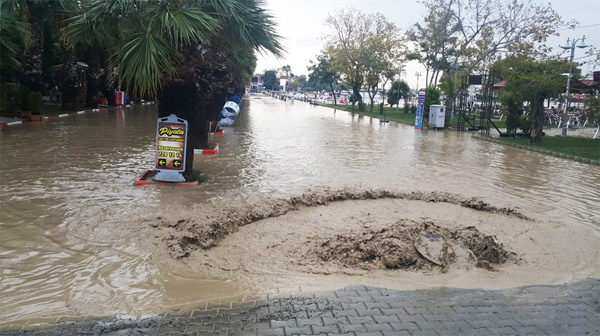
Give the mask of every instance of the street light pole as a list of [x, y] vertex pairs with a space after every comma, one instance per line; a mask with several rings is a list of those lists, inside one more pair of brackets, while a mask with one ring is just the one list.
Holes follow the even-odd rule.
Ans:
[[[567, 81], [567, 85], [565, 94], [564, 115], [564, 123], [562, 131], [562, 136], [567, 136], [568, 124], [568, 113], [567, 109], [569, 104], [570, 84], [572, 76], [572, 65], [574, 57], [574, 52], [575, 48], [585, 48], [589, 46], [585, 44], [585, 35], [581, 38], [577, 39], [573, 39], [572, 44], [569, 37], [567, 40], [567, 45], [560, 47], [565, 50], [570, 50], [570, 56], [569, 63], [570, 67]], [[577, 42], [581, 40], [581, 44], [577, 46]]]
[[420, 72], [416, 72], [415, 75], [417, 78], [417, 84], [416, 91], [418, 96], [419, 88], [419, 84], [418, 86], [419, 78], [422, 74]]

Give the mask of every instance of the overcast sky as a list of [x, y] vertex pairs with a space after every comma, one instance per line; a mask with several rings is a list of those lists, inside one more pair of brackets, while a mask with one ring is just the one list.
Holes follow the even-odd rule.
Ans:
[[[307, 66], [310, 60], [316, 60], [316, 54], [320, 54], [323, 46], [322, 36], [329, 31], [324, 22], [328, 13], [334, 13], [347, 6], [351, 6], [362, 12], [369, 13], [380, 12], [404, 31], [425, 16], [425, 7], [416, 1], [398, 0], [302, 0], [295, 1], [284, 0], [266, 0], [267, 8], [277, 21], [279, 34], [284, 37], [284, 44], [287, 52], [280, 61], [272, 56], [259, 56], [256, 72], [282, 67], [290, 64], [293, 73], [297, 75], [308, 74]], [[550, 2], [553, 8], [567, 21], [574, 19], [578, 21], [582, 28], [561, 30], [559, 37], [552, 37], [547, 44], [557, 50], [559, 45], [565, 45], [567, 37], [576, 38], [586, 35], [586, 43], [594, 46], [600, 49], [600, 0], [554, 0]], [[416, 62], [407, 63], [406, 74], [402, 77], [409, 82], [411, 87], [415, 87], [417, 82], [416, 72], [420, 71], [424, 75], [424, 68]], [[575, 49], [575, 59], [585, 56], [586, 49]], [[419, 86], [424, 86], [424, 76], [419, 78]], [[583, 66], [584, 73], [593, 70], [587, 66]], [[549, 1], [539, 0], [541, 4]]]

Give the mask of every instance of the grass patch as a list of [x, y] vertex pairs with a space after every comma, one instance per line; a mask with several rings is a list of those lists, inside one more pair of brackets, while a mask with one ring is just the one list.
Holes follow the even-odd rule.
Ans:
[[[395, 107], [384, 107], [385, 119], [407, 124], [414, 125], [416, 115], [413, 113], [404, 113], [403, 107], [399, 108], [397, 113]], [[365, 112], [360, 112], [357, 104], [352, 111], [352, 105], [343, 105], [323, 104], [322, 106], [350, 112], [376, 118], [383, 119], [384, 115], [379, 113], [379, 107], [377, 106], [373, 108], [373, 112], [370, 112], [370, 106], [367, 105]], [[501, 121], [492, 119], [496, 126], [501, 129], [506, 127], [505, 121]], [[458, 121], [457, 114], [449, 123], [449, 126], [456, 126]], [[424, 125], [427, 125], [428, 120], [424, 118]]]
[[599, 161], [600, 159], [600, 139], [594, 139], [573, 137], [551, 136], [545, 136], [540, 143], [532, 143], [529, 138], [522, 137], [512, 138], [498, 138], [502, 143], [522, 145], [531, 148], [537, 148], [554, 152], [570, 155], [581, 158]]
[[204, 182], [208, 180], [208, 176], [204, 173], [199, 170], [194, 170], [191, 172], [186, 172], [185, 171], [184, 176], [187, 182], [192, 182], [197, 181], [200, 183]]

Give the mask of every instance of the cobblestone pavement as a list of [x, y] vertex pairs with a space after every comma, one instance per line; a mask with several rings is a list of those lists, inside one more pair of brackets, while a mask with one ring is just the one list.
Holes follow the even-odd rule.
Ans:
[[18, 327], [5, 326], [0, 331], [0, 335], [225, 335], [275, 335], [279, 336], [324, 334], [367, 335], [379, 336], [398, 335], [600, 335], [600, 279], [588, 279], [577, 283], [555, 286], [532, 286], [496, 291], [452, 289], [445, 288], [428, 290], [402, 291], [362, 286], [351, 286], [337, 291], [280, 295], [270, 295], [261, 299], [232, 303], [209, 303], [202, 307], [186, 312], [171, 311], [162, 315], [132, 316], [119, 315], [101, 320], [85, 317], [66, 322]]

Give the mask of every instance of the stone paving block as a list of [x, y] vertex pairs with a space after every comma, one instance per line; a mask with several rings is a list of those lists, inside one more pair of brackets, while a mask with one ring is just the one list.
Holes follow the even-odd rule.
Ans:
[[309, 335], [313, 332], [312, 331], [310, 326], [304, 326], [304, 327], [297, 328], [299, 327], [286, 327], [284, 328], [286, 336], [295, 335]]
[[213, 332], [214, 330], [214, 325], [191, 324], [190, 324], [188, 324], [186, 329], [185, 330], [186, 333], [190, 333], [194, 332], [203, 331]]
[[445, 314], [437, 314], [433, 315], [429, 314], [422, 314], [423, 317], [426, 321], [431, 322], [439, 321], [440, 322], [451, 321], [449, 317]]
[[413, 307], [403, 307], [407, 312], [409, 315], [426, 314], [432, 314], [432, 312], [426, 307], [421, 307], [417, 308]]
[[414, 323], [411, 322], [407, 323], [389, 323], [393, 330], [396, 331], [413, 331], [420, 330], [420, 328]]
[[333, 311], [308, 311], [306, 312], [307, 316], [306, 317], [310, 319], [317, 318], [334, 318]]
[[323, 326], [323, 320], [320, 318], [313, 318], [311, 319], [296, 319], [297, 327], [310, 326], [312, 325], [317, 326]]
[[383, 334], [385, 336], [410, 336], [410, 333], [408, 331], [404, 331], [396, 332], [397, 331], [392, 332], [388, 332], [384, 331]]
[[537, 318], [533, 319], [519, 319], [518, 322], [523, 326], [529, 326], [548, 325], [555, 325], [555, 324], [551, 319], [543, 318]]
[[214, 331], [216, 332], [232, 330], [241, 330], [242, 328], [242, 324], [240, 323], [214, 323]]
[[351, 301], [354, 302], [375, 302], [375, 299], [369, 294], [359, 294], [359, 296], [350, 296]]
[[511, 327], [495, 328], [497, 327], [488, 327], [487, 329], [490, 333], [490, 335], [519, 335], [519, 334], [516, 330]]
[[352, 302], [354, 303], [341, 303], [340, 306], [341, 306], [343, 310], [358, 309], [366, 310], [367, 308], [366, 304], [364, 302], [360, 302], [356, 303]]
[[439, 334], [433, 330], [426, 330], [424, 331], [416, 331], [412, 333], [412, 336], [439, 336]]
[[257, 333], [256, 329], [250, 329], [248, 330], [235, 330], [229, 331], [227, 332], [227, 336], [256, 336], [257, 334]]
[[566, 330], [569, 335], [600, 335], [599, 330], [597, 325], [595, 329], [586, 325], [572, 325], [568, 326], [560, 326], [565, 330]]
[[399, 317], [402, 323], [407, 323], [411, 322], [418, 323], [427, 323], [427, 322], [423, 317], [422, 315], [409, 315], [403, 316], [405, 315], [400, 315], [397, 317]]
[[435, 322], [420, 323], [416, 323], [418, 327], [422, 330], [444, 330], [448, 328], [441, 322], [439, 321], [433, 321]]
[[383, 315], [385, 316], [373, 316], [373, 319], [378, 323], [400, 323], [400, 319], [396, 316], [392, 315], [388, 316]]
[[508, 327], [523, 326], [515, 320], [513, 319], [495, 319], [493, 320], [492, 320], [496, 327], [502, 328], [503, 327]]
[[337, 298], [352, 297], [356, 297], [358, 296], [358, 292], [353, 290], [349, 290], [351, 291], [339, 291], [335, 292], [337, 297]]
[[441, 336], [463, 336], [465, 333], [462, 329], [458, 328], [451, 328], [453, 329], [441, 330], [436, 330], [437, 333]]
[[278, 328], [276, 329], [258, 329], [257, 332], [257, 336], [285, 336], [285, 332], [283, 328]]
[[273, 328], [295, 327], [297, 327], [296, 320], [292, 319], [288, 320], [281, 321], [271, 320], [270, 323], [270, 327]]
[[394, 316], [403, 315], [408, 315], [408, 314], [405, 309], [401, 308], [390, 308], [388, 309], [386, 308], [382, 308], [380, 309], [384, 317], [385, 316], [389, 316], [396, 315]]
[[337, 325], [333, 325], [323, 326], [314, 325], [310, 327], [312, 328], [312, 334], [322, 334], [339, 333], [340, 331]]
[[227, 336], [227, 332], [223, 331], [217, 332], [208, 332], [200, 331], [193, 334], [196, 336]]
[[242, 330], [257, 329], [266, 329], [270, 328], [270, 323], [268, 322], [259, 322], [255, 323], [242, 323]]
[[348, 333], [342, 334], [338, 334], [332, 333], [326, 335], [328, 336], [354, 336], [356, 335], [352, 332]]
[[384, 323], [380, 324], [364, 324], [365, 328], [367, 331], [368, 332], [374, 332], [379, 331], [384, 332], [382, 331], [387, 331], [392, 332], [390, 331], [395, 331], [391, 326], [391, 325], [387, 323]]
[[375, 332], [371, 333], [367, 332], [355, 332], [355, 335], [358, 336], [382, 336], [384, 335], [380, 332]]
[[217, 316], [206, 316], [202, 317], [202, 324], [222, 323], [225, 323], [229, 322], [230, 315], [219, 315]]
[[348, 316], [349, 323], [352, 324], [356, 324], [375, 323], [373, 317], [369, 316], [358, 317]]
[[356, 310], [337, 310], [333, 311], [333, 316], [336, 317], [358, 317], [358, 312], [357, 314]]
[[496, 326], [492, 321], [488, 320], [467, 320], [466, 322], [471, 325], [474, 329], [483, 328], [494, 327]]
[[337, 297], [335, 292], [333, 291], [327, 291], [325, 292], [318, 292], [314, 293], [314, 297], [317, 298], [335, 298]]
[[359, 316], [383, 316], [383, 314], [380, 309], [369, 309], [371, 310], [363, 309], [356, 309], [356, 313], [357, 312]]
[[545, 335], [545, 333], [540, 329], [534, 326], [523, 327], [515, 326], [517, 327], [512, 327], [521, 335]]
[[472, 306], [464, 305], [457, 305], [454, 309], [455, 312], [461, 314], [475, 314], [480, 313], [478, 309]]
[[338, 325], [338, 326], [341, 333], [356, 332], [366, 332], [366, 328], [361, 324], [350, 324], [340, 325], [342, 324]]
[[347, 318], [345, 317], [340, 317], [336, 318], [330, 317], [322, 317], [322, 321], [324, 326], [331, 325], [344, 324], [348, 324], [349, 322]]
[[230, 319], [229, 322], [232, 323], [253, 323], [257, 322], [257, 319], [256, 314], [250, 314], [246, 313], [248, 314], [242, 314], [230, 315]]
[[450, 329], [460, 329], [465, 331], [472, 330], [473, 330], [473, 327], [464, 320], [460, 320], [456, 321], [452, 320], [454, 321], [445, 321], [441, 323], [447, 328]]

